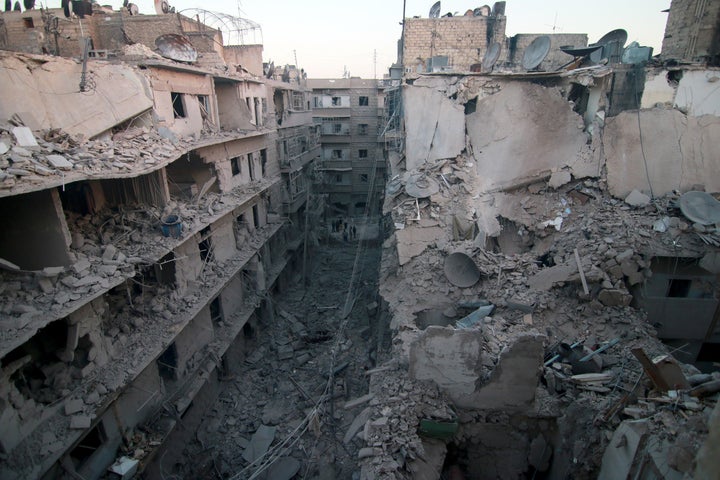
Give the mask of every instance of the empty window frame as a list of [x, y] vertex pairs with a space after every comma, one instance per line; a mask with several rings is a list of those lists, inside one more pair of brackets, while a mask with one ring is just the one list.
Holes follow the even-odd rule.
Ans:
[[359, 96], [359, 106], [369, 106], [369, 97], [367, 96]]
[[368, 158], [368, 150], [366, 149], [361, 149], [359, 150], [358, 151], [358, 157], [361, 158]]
[[186, 114], [184, 102], [184, 94], [176, 92], [171, 92], [171, 97], [173, 110], [174, 118], [185, 118]]
[[332, 97], [331, 102], [333, 107], [334, 106], [341, 106], [342, 104], [342, 97], [336, 96], [338, 97]]
[[242, 173], [242, 163], [240, 157], [234, 157], [230, 159], [232, 174], [234, 176], [238, 175]]
[[368, 183], [369, 179], [369, 175], [367, 174], [360, 174], [360, 179], [361, 183]]
[[108, 438], [102, 423], [98, 423], [98, 425], [91, 429], [72, 451], [70, 451], [69, 456], [76, 470], [81, 468], [94, 453], [106, 442]]
[[292, 95], [292, 102], [293, 110], [303, 110], [304, 102], [305, 104], [304, 98], [304, 94], [301, 92], [293, 92]]
[[247, 157], [248, 169], [250, 177], [250, 180], [253, 181], [255, 180], [254, 161], [253, 154], [248, 152]]
[[223, 321], [224, 319], [221, 302], [220, 301], [220, 297], [216, 297], [216, 298], [212, 300], [209, 306], [210, 314], [212, 322], [216, 324]]
[[267, 175], [267, 149], [261, 149], [260, 151], [261, 167], [261, 176], [264, 177]]
[[198, 244], [201, 260], [204, 262], [208, 262], [212, 260], [212, 253], [211, 232], [210, 225], [200, 231], [201, 240]]
[[338, 149], [333, 149], [331, 153], [331, 158], [334, 159], [342, 159], [344, 158], [343, 151], [344, 150]]
[[359, 124], [358, 127], [358, 134], [361, 135], [368, 135], [369, 129], [369, 125], [367, 124]]

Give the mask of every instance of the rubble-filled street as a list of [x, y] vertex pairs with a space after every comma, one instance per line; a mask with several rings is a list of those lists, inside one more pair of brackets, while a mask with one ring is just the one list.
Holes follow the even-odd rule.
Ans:
[[[390, 338], [378, 335], [377, 274], [380, 254], [376, 240], [348, 242], [332, 237], [327, 243], [313, 251], [308, 267], [308, 285], [304, 289], [301, 275], [297, 276], [287, 290], [274, 297], [275, 322], [260, 324], [255, 332], [246, 332], [245, 346], [247, 354], [236, 358], [237, 364], [228, 364], [214, 402], [186, 444], [171, 446], [160, 463], [165, 475], [177, 474], [185, 478], [247, 478], [290, 479], [297, 472], [301, 472], [300, 478], [350, 478], [356, 467], [355, 459], [360, 445], [346, 432], [357, 422], [356, 416], [364, 407], [362, 399], [368, 392], [368, 370], [374, 367], [379, 342]], [[350, 292], [350, 313], [345, 319], [343, 313], [357, 255], [356, 279]], [[328, 384], [328, 373], [334, 371], [332, 383]], [[378, 231], [372, 224], [367, 230]]]

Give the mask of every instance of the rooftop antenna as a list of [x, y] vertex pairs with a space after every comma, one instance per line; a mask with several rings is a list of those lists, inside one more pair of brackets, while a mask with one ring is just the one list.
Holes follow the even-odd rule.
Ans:
[[299, 66], [297, 58], [297, 53], [295, 49], [293, 51], [295, 64], [296, 68], [299, 68]]
[[548, 24], [544, 24], [547, 26], [553, 27], [552, 28], [552, 32], [553, 34], [556, 33], [556, 29], [557, 31], [561, 31], [564, 29], [557, 25], [558, 14], [557, 11], [555, 13], [554, 20], [552, 25]]
[[433, 4], [429, 12], [429, 18], [439, 18], [441, 9], [441, 3], [442, 2], [438, 1], [434, 4]]

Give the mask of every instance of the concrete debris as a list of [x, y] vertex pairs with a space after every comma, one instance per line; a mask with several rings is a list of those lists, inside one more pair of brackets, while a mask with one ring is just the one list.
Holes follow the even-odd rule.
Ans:
[[635, 207], [643, 207], [649, 205], [651, 198], [648, 196], [635, 189], [626, 196], [624, 201], [629, 205]]
[[243, 453], [243, 457], [247, 462], [252, 463], [264, 456], [275, 438], [276, 432], [276, 428], [263, 425], [262, 424], [253, 435], [248, 446]]

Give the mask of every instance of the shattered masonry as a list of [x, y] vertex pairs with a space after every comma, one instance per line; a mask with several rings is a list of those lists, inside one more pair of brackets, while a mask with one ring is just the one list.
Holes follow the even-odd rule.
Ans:
[[[0, 268], [2, 379], [0, 386], [0, 478], [78, 477], [100, 479], [119, 457], [118, 468], [147, 469], [165, 440], [173, 436], [180, 418], [225, 371], [229, 355], [244, 356], [245, 338], [274, 316], [269, 292], [284, 290], [301, 268], [304, 242], [315, 237], [322, 204], [318, 196], [308, 194], [314, 162], [320, 156], [319, 129], [313, 126], [304, 76], [293, 66], [263, 72], [262, 45], [222, 47], [222, 33], [179, 15], [136, 16], [103, 8], [82, 20], [94, 46], [86, 70], [77, 47], [82, 32], [78, 18], [65, 18], [61, 9], [2, 13], [2, 28], [22, 32], [3, 37], [0, 70], [4, 90], [0, 103], [0, 208], [4, 227], [0, 236]], [[152, 51], [158, 33], [189, 34], [200, 55], [196, 66], [169, 60]], [[50, 45], [28, 34], [48, 23], [62, 24], [63, 35]]]
[[[694, 28], [689, 12], [695, 12], [697, 50], [667, 48], [670, 54], [638, 61], [620, 54], [610, 62], [572, 64], [559, 45], [587, 46], [587, 38], [550, 35], [550, 52], [535, 72], [522, 69], [523, 35], [504, 39], [504, 1], [484, 13], [470, 10], [464, 16], [406, 20], [401, 57], [394, 67], [384, 96], [401, 120], [392, 124], [386, 136], [389, 177], [384, 207], [386, 231], [379, 284], [394, 337], [392, 361], [378, 368], [369, 386], [376, 403], [367, 416], [360, 478], [548, 478], [712, 478], [718, 467], [703, 452], [718, 451], [714, 436], [718, 394], [718, 262], [719, 233], [717, 109], [720, 100], [713, 86], [720, 74], [708, 31], [717, 32], [715, 7], [701, 2], [672, 2], [666, 44]], [[489, 72], [481, 59], [493, 42], [501, 42], [502, 52]], [[440, 389], [440, 403], [418, 395], [428, 384]], [[398, 386], [388, 392], [387, 376], [395, 374]], [[689, 199], [706, 202], [693, 214]], [[407, 424], [411, 428], [383, 428]]]
[[[361, 79], [311, 80], [297, 67], [262, 63], [262, 45], [224, 45], [227, 33], [180, 14], [142, 15], [95, 5], [82, 22], [58, 9], [5, 12], [0, 16], [0, 218], [0, 370], [0, 478], [314, 478], [319, 479], [718, 478], [719, 372], [720, 187], [717, 4], [700, 0], [672, 1], [660, 56], [639, 45], [603, 47], [601, 60], [565, 54], [560, 46], [587, 47], [587, 34], [549, 34], [547, 55], [530, 71], [522, 64], [540, 34], [505, 35], [505, 1], [469, 10], [461, 16], [405, 19], [398, 60], [382, 82]], [[83, 62], [83, 34], [93, 39], [87, 63]], [[344, 238], [345, 223], [358, 229], [358, 238]], [[160, 53], [155, 40], [162, 34], [171, 50]], [[493, 64], [484, 57], [496, 44], [501, 49]], [[196, 57], [191, 63], [166, 56]]]

